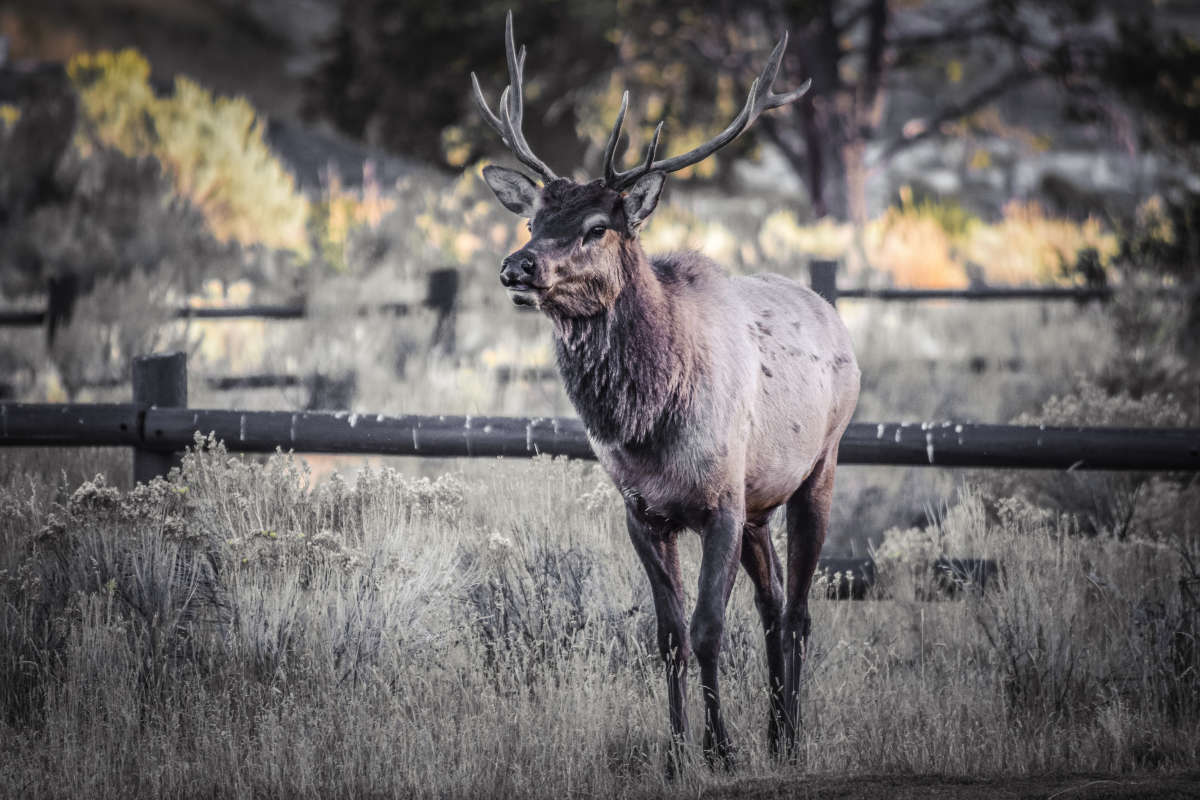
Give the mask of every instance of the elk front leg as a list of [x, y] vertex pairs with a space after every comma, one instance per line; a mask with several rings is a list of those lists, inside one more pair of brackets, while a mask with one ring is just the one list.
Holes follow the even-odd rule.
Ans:
[[800, 720], [800, 680], [811, 624], [807, 601], [817, 563], [826, 535], [831, 504], [837, 452], [835, 447], [818, 464], [808, 478], [786, 503], [786, 519], [788, 554], [787, 596], [783, 624], [783, 648], [785, 664], [785, 687], [784, 698], [787, 723], [785, 729], [790, 737], [789, 750], [795, 747], [795, 736]]
[[[689, 642], [685, 621], [683, 596], [676, 545], [677, 531], [656, 528], [640, 520], [633, 510], [627, 507], [627, 525], [630, 537], [650, 581], [657, 619], [658, 645], [665, 668], [671, 728], [674, 740], [673, 751], [678, 751], [687, 738], [686, 688]], [[668, 767], [669, 772], [674, 772], [677, 753], [673, 752]]]
[[726, 606], [736, 573], [741, 547], [743, 522], [742, 515], [728, 508], [719, 508], [702, 530], [702, 552], [696, 608], [691, 623], [691, 642], [700, 668], [701, 684], [705, 706], [705, 725], [704, 752], [711, 765], [718, 756], [728, 768], [732, 768], [733, 750], [722, 717], [718, 681], [718, 659], [722, 640]]

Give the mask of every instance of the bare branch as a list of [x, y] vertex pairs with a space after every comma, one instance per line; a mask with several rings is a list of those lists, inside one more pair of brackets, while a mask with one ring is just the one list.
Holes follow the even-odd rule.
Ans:
[[804, 95], [812, 84], [810, 79], [798, 88], [785, 94], [777, 94], [771, 89], [779, 70], [788, 39], [786, 31], [772, 52], [759, 76], [752, 82], [745, 104], [733, 121], [716, 137], [686, 153], [660, 161], [654, 160], [662, 127], [660, 123], [642, 164], [622, 172], [615, 168], [614, 159], [628, 102], [628, 92], [623, 97], [622, 104], [605, 148], [604, 167], [605, 180], [608, 185], [619, 190], [631, 185], [650, 171], [673, 172], [699, 162], [731, 142], [755, 121], [762, 112], [794, 102]]
[[869, 27], [867, 41], [866, 62], [863, 79], [860, 85], [859, 102], [861, 109], [870, 109], [876, 106], [882, 80], [886, 30], [888, 18], [887, 0], [873, 0], [869, 5]]
[[837, 35], [842, 35], [855, 26], [871, 10], [872, 2], [865, 2], [850, 12], [842, 20], [834, 22], [834, 30]]
[[929, 120], [923, 130], [910, 136], [901, 136], [886, 144], [883, 148], [872, 160], [870, 166], [874, 167], [902, 151], [926, 139], [940, 135], [942, 125], [973, 113], [1016, 87], [1026, 84], [1039, 77], [1039, 73], [1028, 66], [1021, 65], [999, 76], [990, 82], [980, 87], [970, 96], [959, 102], [946, 106]]

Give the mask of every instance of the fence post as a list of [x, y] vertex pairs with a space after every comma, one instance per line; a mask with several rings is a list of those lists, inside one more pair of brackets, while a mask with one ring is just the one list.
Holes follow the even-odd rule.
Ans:
[[47, 345], [53, 346], [58, 328], [69, 325], [80, 292], [79, 277], [73, 273], [66, 273], [62, 275], [52, 276], [47, 281], [48, 303], [45, 317]]
[[[133, 403], [137, 407], [140, 439], [145, 442], [149, 434], [145, 427], [145, 412], [151, 407], [187, 407], [187, 358], [184, 352], [169, 353], [135, 357], [132, 366], [132, 385]], [[135, 482], [148, 482], [155, 477], [166, 477], [173, 466], [180, 466], [181, 454], [148, 449], [138, 447], [134, 449], [133, 476]]]
[[838, 296], [838, 290], [836, 280], [836, 275], [838, 263], [836, 260], [820, 259], [811, 259], [809, 263], [810, 279], [810, 288], [830, 303], [836, 307]]
[[459, 286], [459, 271], [454, 268], [441, 268], [431, 272], [428, 277], [428, 289], [425, 305], [435, 311], [437, 316], [429, 347], [430, 351], [440, 347], [441, 351], [447, 355], [453, 355], [456, 349], [456, 309]]

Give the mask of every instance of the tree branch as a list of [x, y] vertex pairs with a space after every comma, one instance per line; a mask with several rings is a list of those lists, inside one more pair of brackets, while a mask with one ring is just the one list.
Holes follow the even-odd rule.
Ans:
[[888, 19], [888, 9], [887, 0], [873, 0], [869, 5], [869, 27], [867, 41], [866, 61], [863, 78], [860, 84], [859, 101], [859, 123], [867, 116], [876, 116], [878, 98], [882, 80], [886, 42], [886, 30]]
[[855, 25], [872, 9], [872, 2], [865, 2], [853, 10], [843, 19], [834, 23], [834, 30], [839, 36], [844, 34]]
[[942, 125], [973, 113], [1008, 92], [1039, 77], [1040, 73], [1026, 65], [1021, 65], [1001, 75], [991, 82], [980, 87], [971, 95], [962, 101], [945, 107], [930, 119], [923, 130], [910, 136], [901, 136], [885, 144], [883, 148], [871, 161], [872, 168], [889, 159], [898, 153], [926, 139], [940, 135]]
[[1007, 38], [1008, 32], [995, 23], [990, 21], [975, 26], [946, 28], [940, 31], [918, 34], [906, 34], [889, 37], [888, 45], [900, 51], [909, 51], [927, 48], [949, 43], [958, 43], [967, 44], [980, 38]]

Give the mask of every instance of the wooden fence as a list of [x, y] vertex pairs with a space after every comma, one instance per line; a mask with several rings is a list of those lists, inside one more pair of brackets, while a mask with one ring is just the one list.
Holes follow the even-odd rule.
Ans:
[[[271, 452], [278, 448], [300, 452], [350, 453], [439, 457], [527, 457], [540, 454], [594, 459], [582, 422], [572, 418], [524, 418], [450, 415], [428, 416], [326, 412], [187, 409], [185, 353], [136, 358], [133, 370], [132, 404], [0, 404], [0, 446], [125, 446], [135, 448], [135, 475], [140, 481], [165, 472], [175, 453], [190, 445], [196, 433], [213, 434], [232, 452]], [[1200, 471], [1200, 429], [1101, 428], [993, 425], [948, 422], [928, 423], [861, 422], [850, 425], [840, 444], [839, 463], [857, 464], [995, 468]]]
[[[582, 422], [576, 419], [460, 416], [394, 416], [341, 412], [244, 411], [188, 409], [186, 354], [176, 353], [137, 358], [133, 367], [131, 404], [0, 404], [0, 446], [120, 446], [134, 448], [134, 480], [145, 481], [167, 473], [197, 434], [213, 434], [232, 452], [266, 453], [277, 450], [438, 457], [527, 457], [541, 454], [594, 459]], [[839, 463], [954, 467], [1200, 471], [1200, 429], [1140, 429], [987, 425], [944, 423], [855, 423], [847, 430], [839, 448]], [[952, 597], [969, 585], [982, 589], [999, 574], [1000, 566], [990, 560], [941, 558], [924, 568], [918, 588], [925, 600]], [[819, 565], [825, 576], [818, 589], [829, 599], [864, 599], [876, 581], [876, 564], [871, 558], [824, 557]]]
[[[428, 273], [425, 298], [420, 303], [392, 302], [357, 305], [346, 311], [361, 317], [377, 314], [395, 316], [407, 316], [419, 308], [431, 309], [436, 315], [433, 344], [440, 344], [450, 350], [454, 350], [454, 319], [460, 287], [460, 276], [457, 268], [440, 268]], [[74, 275], [50, 278], [47, 284], [48, 305], [42, 309], [0, 309], [0, 327], [45, 327], [47, 339], [52, 344], [56, 330], [71, 321], [77, 301], [86, 289]], [[303, 301], [284, 304], [257, 304], [234, 307], [201, 307], [185, 306], [170, 310], [174, 319], [198, 320], [223, 320], [253, 318], [279, 320], [305, 319], [312, 315], [312, 309]]]

